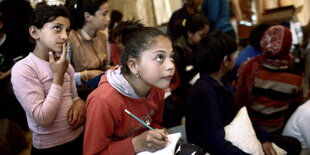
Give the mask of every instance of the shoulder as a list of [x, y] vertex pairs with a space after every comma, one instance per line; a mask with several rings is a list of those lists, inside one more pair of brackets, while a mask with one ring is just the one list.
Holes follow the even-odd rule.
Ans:
[[152, 98], [154, 98], [158, 100], [164, 100], [165, 90], [163, 89], [158, 88], [154, 87], [151, 89], [151, 90], [150, 94]]
[[36, 63], [35, 60], [31, 59], [30, 56], [28, 56], [23, 59], [19, 61], [14, 65], [12, 69], [12, 73], [21, 74], [26, 73], [30, 71], [36, 70], [35, 67], [36, 67]]
[[165, 94], [165, 90], [164, 89], [156, 88], [158, 87], [154, 87], [152, 88], [155, 93], [161, 95]]
[[72, 38], [76, 37], [78, 34], [78, 30], [71, 30], [69, 35], [69, 39]]
[[216, 93], [215, 86], [211, 84], [211, 83], [204, 79], [200, 78], [199, 78], [192, 87], [190, 91], [190, 93], [195, 95], [195, 96], [197, 95], [203, 97], [213, 96], [217, 94]]
[[104, 31], [102, 30], [98, 30], [96, 33], [96, 34], [99, 38], [103, 40], [107, 40], [107, 38]]
[[87, 101], [87, 106], [88, 106], [103, 107], [101, 106], [112, 108], [121, 107], [125, 105], [125, 97], [116, 90], [108, 83], [102, 83], [88, 96]]
[[298, 113], [299, 117], [303, 120], [300, 122], [305, 122], [303, 121], [308, 122], [306, 121], [310, 120], [310, 100], [308, 100], [308, 101], [299, 107], [295, 112]]

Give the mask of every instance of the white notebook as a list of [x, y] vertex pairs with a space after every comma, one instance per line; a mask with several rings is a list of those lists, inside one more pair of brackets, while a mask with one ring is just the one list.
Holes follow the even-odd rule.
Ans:
[[181, 137], [181, 133], [179, 132], [177, 133], [169, 134], [168, 137], [170, 143], [168, 143], [166, 147], [162, 149], [155, 152], [144, 151], [137, 154], [138, 155], [174, 155], [175, 148], [177, 143]]

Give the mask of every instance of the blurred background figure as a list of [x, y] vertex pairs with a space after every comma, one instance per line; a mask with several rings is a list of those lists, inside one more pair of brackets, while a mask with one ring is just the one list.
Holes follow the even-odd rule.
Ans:
[[0, 13], [1, 11], [0, 20], [0, 71], [0, 89], [1, 107], [0, 118], [7, 118], [16, 123], [24, 130], [28, 130], [27, 122], [26, 118], [25, 113], [21, 106], [17, 100], [13, 92], [11, 83], [10, 79], [11, 75], [11, 69], [14, 64], [19, 60], [28, 55], [29, 52], [33, 50], [34, 46], [31, 42], [30, 37], [28, 33], [28, 22], [30, 18], [32, 10], [31, 6], [29, 2], [25, 0], [3, 0], [0, 4]]
[[173, 41], [180, 37], [182, 34], [180, 27], [184, 26], [184, 22], [188, 19], [195, 14], [200, 12], [201, 8], [201, 5], [203, 0], [186, 0], [183, 5], [183, 7], [175, 11], [172, 15], [169, 21], [167, 28], [167, 34], [171, 37], [169, 38]]
[[114, 28], [122, 21], [123, 15], [120, 11], [116, 10], [112, 10], [111, 15], [111, 19], [108, 27], [109, 29], [110, 30]]

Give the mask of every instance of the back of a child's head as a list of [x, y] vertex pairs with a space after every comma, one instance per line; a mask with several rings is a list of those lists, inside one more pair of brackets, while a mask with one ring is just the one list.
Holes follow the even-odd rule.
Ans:
[[91, 15], [94, 15], [97, 10], [99, 10], [100, 6], [103, 4], [108, 2], [108, 0], [74, 0], [76, 1], [70, 0], [66, 0], [65, 6], [68, 8], [71, 18], [71, 29], [78, 29], [82, 28], [85, 23], [84, 14], [86, 12], [87, 12]]
[[121, 21], [123, 17], [123, 16], [122, 12], [121, 12], [117, 10], [112, 10], [111, 15], [111, 20], [109, 24], [109, 27], [107, 28], [112, 29], [115, 27], [115, 23], [117, 23]]
[[132, 20], [124, 21], [125, 22], [120, 22], [115, 28], [110, 31], [109, 36], [109, 41], [113, 43], [114, 43], [116, 37], [119, 37], [120, 41], [124, 46], [134, 32], [141, 30], [139, 29], [145, 26], [139, 22], [141, 21], [133, 19]]
[[233, 58], [230, 57], [232, 53], [234, 53], [237, 49], [237, 44], [235, 40], [221, 31], [216, 31], [214, 32], [209, 34], [201, 40], [197, 47], [197, 53], [196, 62], [199, 72], [204, 73], [210, 74], [219, 71], [221, 64], [222, 63], [225, 56], [226, 56], [229, 61]]
[[54, 20], [58, 17], [65, 17], [69, 19], [69, 15], [65, 7], [64, 6], [48, 5], [42, 5], [34, 10], [29, 23], [31, 27], [32, 25], [39, 29], [41, 29], [44, 25], [46, 23], [50, 22]]
[[271, 25], [272, 24], [263, 23], [261, 24], [260, 24], [254, 27], [251, 31], [249, 37], [249, 42], [251, 46], [258, 50], [260, 50], [260, 42], [262, 37], [264, 33]]
[[[123, 74], [127, 74], [131, 73], [127, 65], [127, 62], [129, 58], [133, 58], [139, 60], [142, 52], [148, 49], [153, 48], [153, 46], [156, 42], [155, 43], [157, 37], [162, 36], [168, 39], [170, 38], [165, 34], [165, 33], [158, 29], [153, 27], [142, 27], [138, 28], [133, 28], [134, 33], [132, 33], [124, 45], [125, 45], [125, 50], [122, 52], [121, 59], [122, 70], [121, 70]], [[127, 30], [130, 31], [130, 29]]]
[[204, 16], [200, 14], [195, 14], [193, 15], [192, 15], [189, 19], [184, 22], [186, 23], [183, 23], [183, 26], [185, 26], [187, 32], [195, 33], [196, 32], [201, 30], [205, 28], [206, 25], [209, 25], [209, 23], [208, 19]]
[[176, 32], [178, 32], [178, 33], [175, 39], [179, 38], [179, 37], [183, 36], [187, 38], [188, 32], [193, 33], [204, 29], [206, 25], [209, 26], [209, 22], [207, 18], [204, 16], [198, 13], [191, 15], [187, 20], [186, 18], [176, 21], [175, 26]]

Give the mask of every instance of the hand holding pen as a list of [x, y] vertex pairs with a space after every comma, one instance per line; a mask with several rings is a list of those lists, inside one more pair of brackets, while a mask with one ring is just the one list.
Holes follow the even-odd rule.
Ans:
[[149, 129], [151, 130], [146, 131], [143, 133], [133, 138], [132, 141], [133, 146], [136, 153], [143, 151], [148, 151], [153, 152], [163, 148], [167, 145], [168, 141], [168, 139], [166, 131], [163, 129], [154, 129], [138, 118], [127, 110], [124, 111], [127, 113], [138, 121]]

